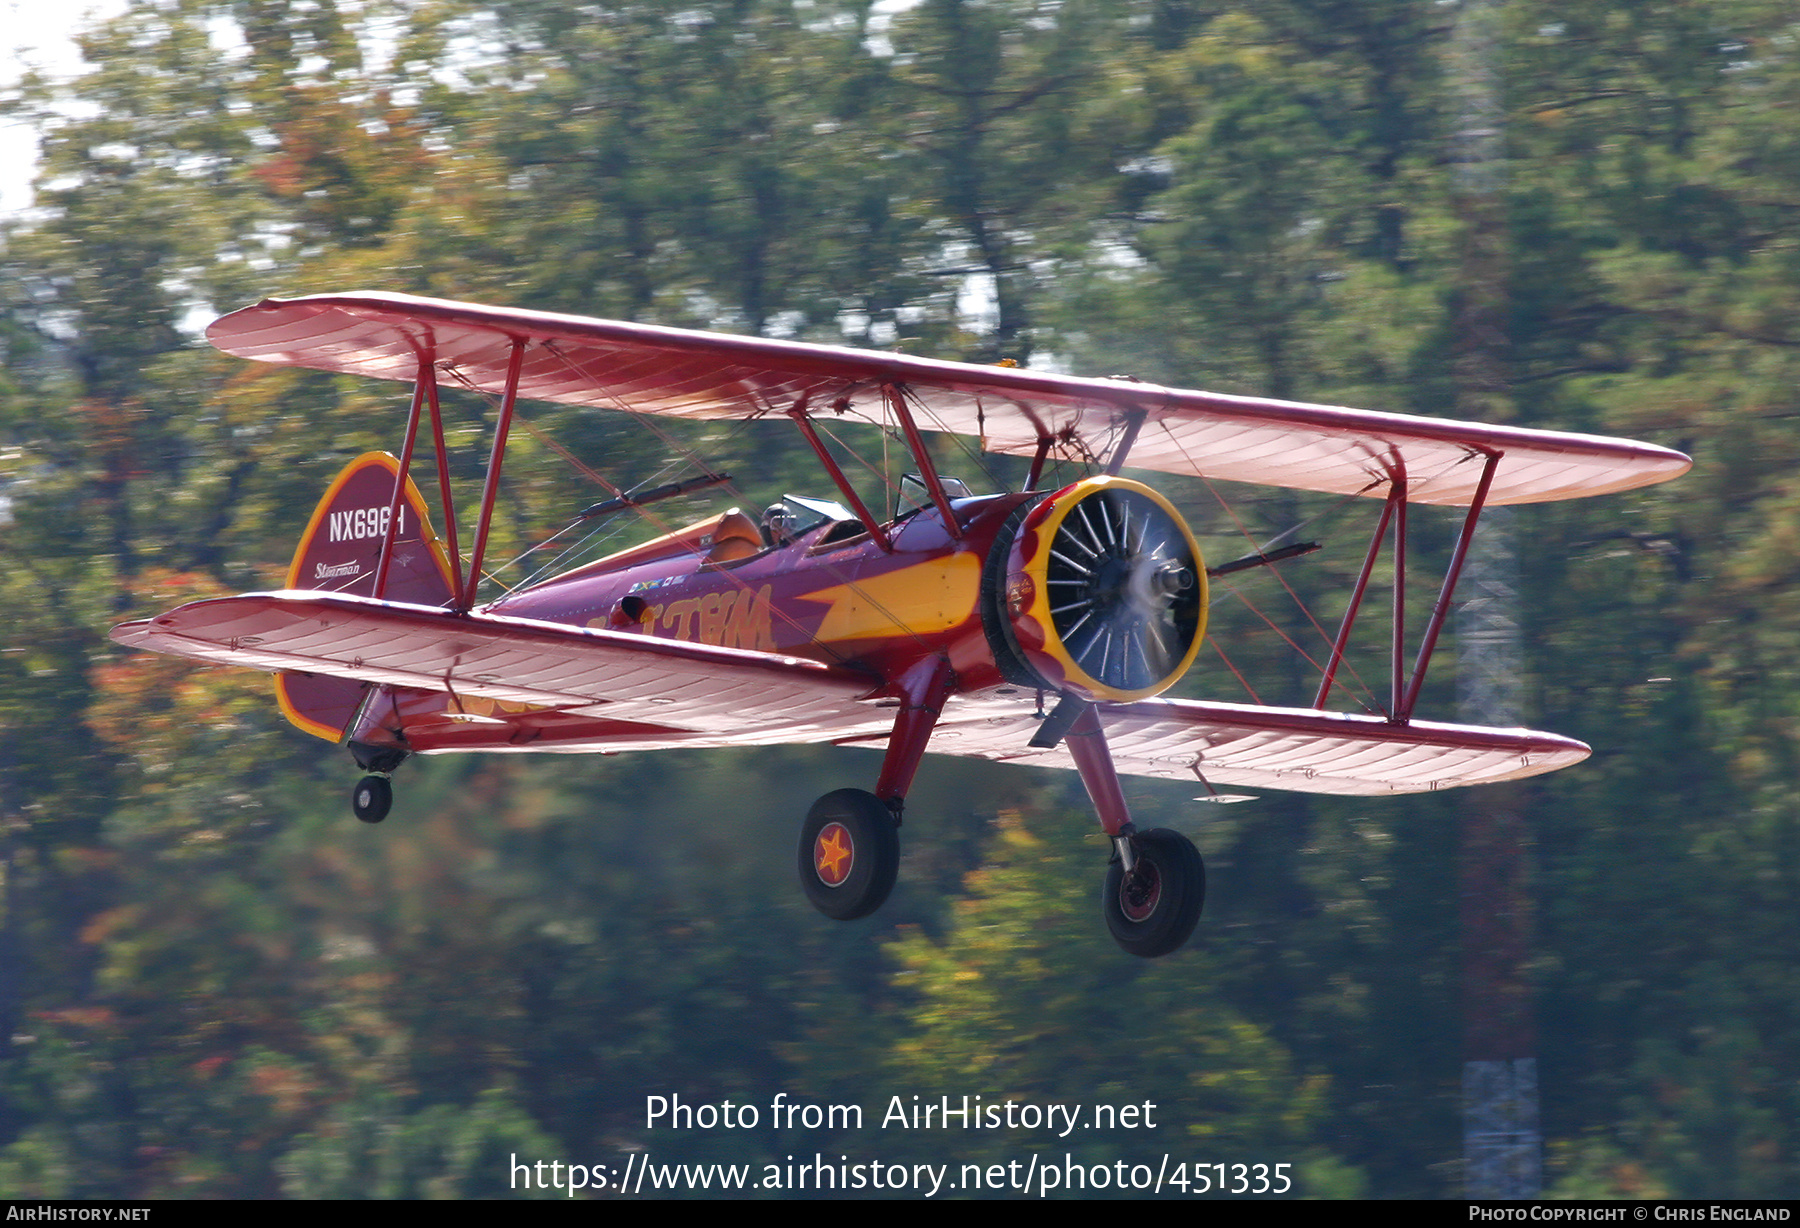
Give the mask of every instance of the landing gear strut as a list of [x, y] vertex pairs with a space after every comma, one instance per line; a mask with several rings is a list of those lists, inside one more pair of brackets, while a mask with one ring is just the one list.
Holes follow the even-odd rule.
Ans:
[[1181, 833], [1166, 829], [1154, 829], [1140, 834], [1120, 834], [1130, 850], [1132, 866], [1127, 870], [1124, 856], [1116, 854], [1108, 867], [1102, 897], [1102, 909], [1110, 934], [1124, 951], [1148, 959], [1168, 954], [1184, 944], [1194, 930], [1203, 907], [1206, 888], [1204, 862], [1194, 845]]
[[1184, 835], [1166, 828], [1136, 832], [1106, 741], [1104, 728], [1094, 705], [1083, 706], [1066, 731], [1066, 744], [1115, 851], [1103, 889], [1102, 910], [1110, 933], [1123, 951], [1146, 959], [1173, 953], [1190, 937], [1201, 913], [1205, 895], [1205, 869], [1198, 851]]
[[870, 793], [855, 789], [840, 789], [821, 798], [812, 807], [803, 826], [798, 848], [798, 869], [804, 891], [816, 909], [836, 920], [852, 920], [871, 914], [885, 902], [896, 882], [899, 858], [899, 843], [896, 819], [889, 806]]
[[802, 830], [798, 850], [798, 869], [805, 894], [816, 909], [835, 920], [850, 920], [870, 915], [886, 901], [897, 879], [899, 855], [898, 831], [905, 797], [950, 690], [953, 676], [948, 658], [931, 658], [918, 663], [895, 682], [900, 704], [875, 793], [843, 788], [820, 798], [811, 809]]

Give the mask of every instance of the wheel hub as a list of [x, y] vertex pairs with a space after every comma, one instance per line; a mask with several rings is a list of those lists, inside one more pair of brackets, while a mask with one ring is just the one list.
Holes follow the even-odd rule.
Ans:
[[1145, 921], [1154, 914], [1161, 897], [1161, 878], [1154, 862], [1145, 859], [1140, 861], [1136, 869], [1124, 877], [1120, 885], [1120, 908], [1125, 917], [1134, 922]]
[[854, 841], [847, 827], [840, 822], [830, 822], [823, 827], [814, 841], [813, 860], [815, 872], [821, 883], [829, 887], [839, 887], [847, 880], [854, 865]]

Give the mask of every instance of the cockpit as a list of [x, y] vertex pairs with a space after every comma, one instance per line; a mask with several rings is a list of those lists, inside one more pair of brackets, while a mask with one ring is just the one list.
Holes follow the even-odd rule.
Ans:
[[[823, 526], [830, 526], [810, 544], [813, 549], [862, 537], [867, 530], [855, 513], [838, 501], [789, 493], [763, 511], [760, 526], [765, 548], [787, 545], [802, 538]], [[919, 474], [904, 474], [900, 481], [896, 497], [893, 523], [898, 524], [934, 505], [928, 488]], [[947, 499], [953, 502], [974, 497], [967, 484], [959, 478], [942, 477], [940, 483]]]
[[785, 545], [826, 524], [852, 526], [840, 535], [834, 527], [822, 540], [859, 535], [864, 529], [854, 513], [837, 501], [798, 495], [790, 493], [764, 511], [761, 525], [765, 544], [769, 546]]

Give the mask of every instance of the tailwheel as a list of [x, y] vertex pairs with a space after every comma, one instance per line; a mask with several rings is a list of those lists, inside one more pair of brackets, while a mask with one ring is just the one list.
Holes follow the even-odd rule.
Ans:
[[353, 811], [357, 819], [365, 823], [374, 824], [382, 822], [388, 815], [392, 802], [392, 787], [390, 779], [383, 775], [371, 775], [364, 776], [353, 789], [352, 798]]
[[798, 868], [803, 888], [812, 905], [831, 919], [850, 920], [870, 915], [886, 901], [897, 879], [899, 855], [898, 830], [892, 810], [872, 794], [858, 789], [842, 789], [821, 797], [809, 811], [798, 845]]
[[1152, 959], [1172, 952], [1184, 944], [1194, 930], [1203, 907], [1206, 887], [1204, 863], [1197, 849], [1183, 834], [1167, 829], [1155, 829], [1131, 836], [1135, 865], [1129, 874], [1117, 857], [1108, 867], [1102, 901], [1107, 926], [1117, 944], [1128, 953]]

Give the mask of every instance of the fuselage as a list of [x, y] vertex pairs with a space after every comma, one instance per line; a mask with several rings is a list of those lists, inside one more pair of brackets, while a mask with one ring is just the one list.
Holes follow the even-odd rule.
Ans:
[[[1011, 493], [954, 500], [955, 535], [935, 505], [915, 510], [884, 526], [891, 549], [884, 549], [857, 520], [825, 520], [786, 540], [726, 536], [730, 526], [710, 522], [713, 532], [674, 531], [659, 540], [506, 595], [481, 609], [482, 613], [813, 659], [863, 674], [875, 698], [924, 658], [948, 660], [956, 693], [1012, 689], [997, 667], [983, 624], [980, 597], [984, 564], [1006, 520], [1031, 495]], [[595, 748], [708, 744], [680, 731], [543, 708], [427, 692], [395, 691], [367, 709], [357, 740], [385, 741], [378, 726], [400, 717], [410, 750]], [[872, 707], [872, 724], [879, 726], [884, 716]]]
[[502, 598], [485, 608], [490, 613], [808, 658], [867, 672], [873, 684], [897, 677], [924, 656], [949, 658], [961, 691], [978, 690], [1001, 683], [984, 632], [978, 603], [983, 566], [1004, 520], [1029, 495], [1005, 494], [957, 500], [951, 504], [961, 535], [952, 535], [936, 507], [923, 507], [886, 526], [892, 550], [883, 549], [856, 520], [825, 521], [786, 541], [731, 552], [733, 538], [690, 545], [674, 539], [667, 554], [608, 567], [605, 560]]

